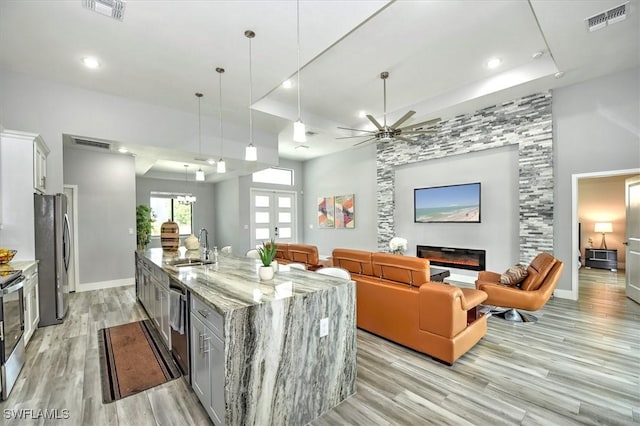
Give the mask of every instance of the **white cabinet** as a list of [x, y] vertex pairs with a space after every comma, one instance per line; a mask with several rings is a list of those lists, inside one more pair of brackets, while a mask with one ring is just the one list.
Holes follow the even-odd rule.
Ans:
[[192, 297], [190, 339], [191, 337], [191, 359], [192, 387], [211, 418], [216, 425], [224, 425], [225, 417], [225, 367], [223, 329], [223, 317], [194, 297]]
[[41, 138], [37, 137], [34, 142], [33, 154], [34, 158], [33, 162], [34, 166], [33, 175], [34, 189], [42, 193], [46, 193], [47, 177], [47, 157], [49, 153], [49, 149]]
[[24, 342], [26, 347], [34, 332], [38, 328], [39, 318], [40, 320], [39, 311], [38, 282], [38, 274], [37, 263], [34, 264], [22, 272], [26, 277], [23, 289], [24, 301]]

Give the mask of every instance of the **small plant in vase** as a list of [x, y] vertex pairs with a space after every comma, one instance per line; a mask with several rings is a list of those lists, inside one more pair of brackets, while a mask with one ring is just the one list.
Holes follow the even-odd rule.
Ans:
[[257, 248], [258, 253], [263, 266], [259, 267], [259, 273], [260, 279], [265, 281], [273, 279], [274, 273], [275, 272], [273, 266], [271, 265], [275, 258], [276, 254], [276, 247], [274, 239], [271, 239], [270, 242], [263, 242], [262, 246]]

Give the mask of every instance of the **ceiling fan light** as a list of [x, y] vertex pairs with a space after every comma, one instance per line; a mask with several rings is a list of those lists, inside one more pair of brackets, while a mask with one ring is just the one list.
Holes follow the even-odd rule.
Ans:
[[195, 176], [195, 180], [198, 181], [204, 181], [205, 179], [205, 175], [203, 171], [202, 171], [200, 167], [196, 172]]
[[257, 149], [253, 144], [249, 144], [245, 149], [245, 160], [248, 161], [257, 161]]
[[225, 160], [221, 158], [220, 159], [217, 164], [217, 173], [226, 173], [226, 167]]
[[293, 139], [295, 142], [299, 142], [301, 143], [306, 142], [306, 128], [304, 123], [299, 119], [294, 123]]

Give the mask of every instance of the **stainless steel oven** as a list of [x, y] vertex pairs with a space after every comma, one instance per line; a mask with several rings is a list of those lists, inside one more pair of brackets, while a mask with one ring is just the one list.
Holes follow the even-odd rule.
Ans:
[[1, 383], [2, 387], [0, 397], [3, 401], [7, 399], [24, 364], [25, 354], [25, 349], [23, 337], [24, 325], [24, 311], [23, 288], [25, 278], [23, 274], [1, 285], [0, 290], [0, 339]]

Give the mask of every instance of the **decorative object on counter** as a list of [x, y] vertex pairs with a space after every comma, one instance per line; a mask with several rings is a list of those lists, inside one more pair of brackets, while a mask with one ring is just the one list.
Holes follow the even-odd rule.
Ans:
[[152, 224], [155, 219], [153, 212], [149, 205], [137, 205], [136, 212], [136, 220], [137, 242], [137, 248], [143, 251], [150, 242], [151, 238]]
[[395, 237], [390, 240], [389, 245], [391, 252], [392, 253], [398, 255], [403, 255], [403, 254], [407, 249], [407, 240], [403, 238], [399, 237]]
[[5, 248], [0, 248], [0, 264], [6, 264], [10, 262], [14, 257], [17, 252], [17, 250], [13, 250]]
[[257, 247], [258, 254], [263, 265], [259, 269], [259, 275], [261, 280], [267, 281], [273, 279], [274, 274], [275, 272], [272, 263], [275, 259], [277, 248], [274, 239], [272, 239], [268, 242], [263, 242], [263, 246]]
[[214, 263], [218, 263], [219, 258], [219, 254], [217, 246], [214, 246], [212, 255], [212, 259]]
[[220, 249], [221, 254], [226, 255], [232, 254], [232, 246], [225, 246]]
[[107, 403], [115, 401], [178, 378], [181, 374], [171, 355], [165, 348], [152, 325], [150, 319], [98, 330], [98, 342], [102, 384], [103, 402]]
[[169, 220], [161, 224], [161, 245], [163, 250], [168, 251], [177, 251], [179, 246], [179, 227], [177, 223], [173, 221]]
[[184, 245], [187, 250], [199, 250], [200, 247], [200, 243], [198, 239], [194, 234], [190, 234], [189, 236], [185, 238], [184, 243]]

